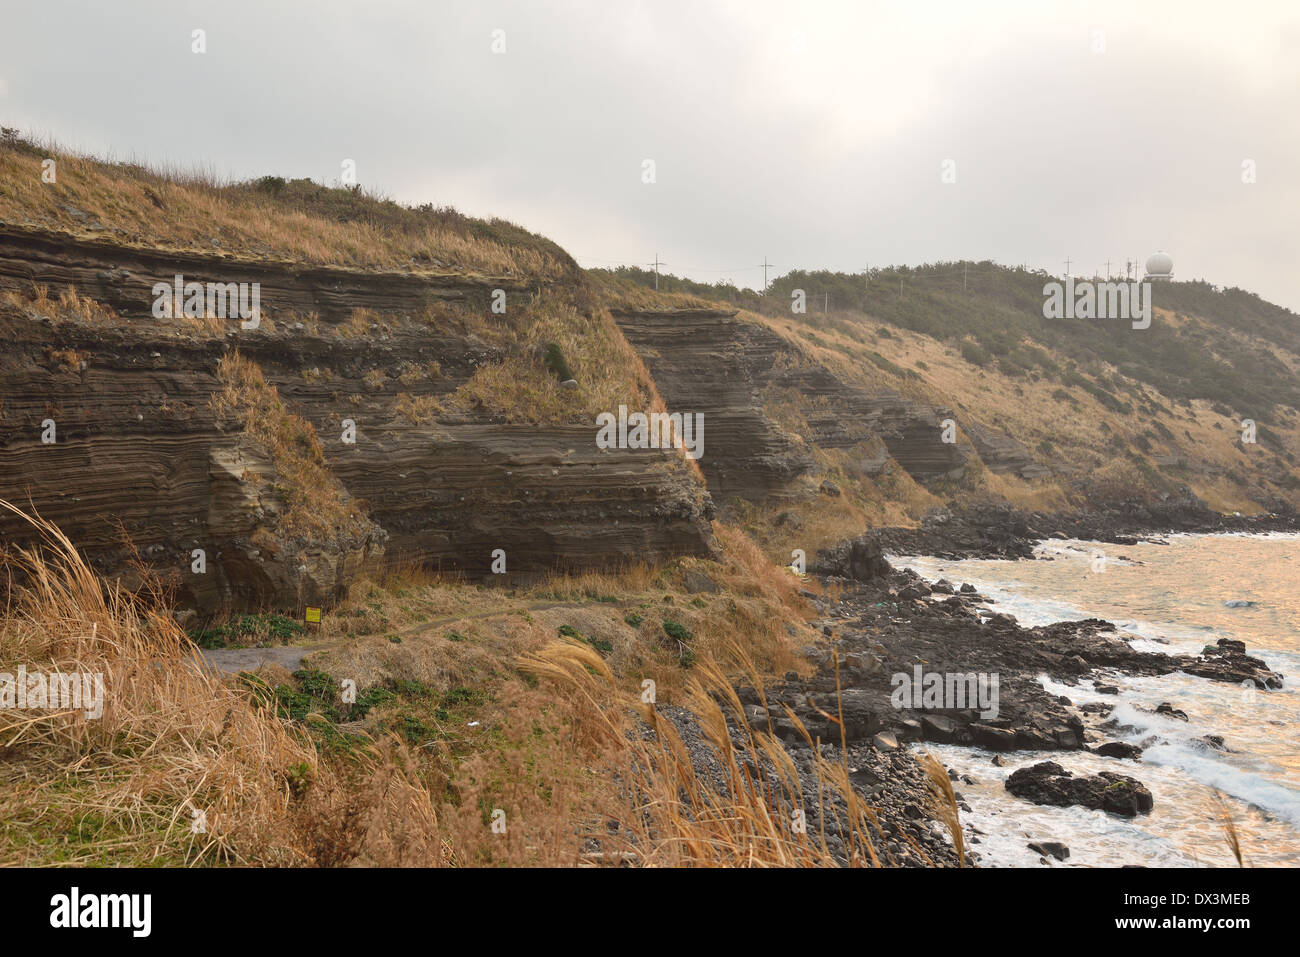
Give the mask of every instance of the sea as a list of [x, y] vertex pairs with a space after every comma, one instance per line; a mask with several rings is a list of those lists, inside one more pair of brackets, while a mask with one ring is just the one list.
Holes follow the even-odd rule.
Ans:
[[[1148, 678], [1105, 672], [1074, 686], [1039, 675], [1043, 687], [1080, 705], [1097, 700], [1115, 705], [1114, 717], [1133, 730], [1110, 737], [1146, 747], [1139, 761], [1104, 758], [1084, 752], [1012, 752], [1000, 768], [983, 748], [920, 744], [963, 777], [955, 786], [971, 810], [960, 815], [971, 847], [985, 867], [1238, 866], [1229, 835], [1234, 831], [1245, 866], [1300, 866], [1300, 534], [1273, 534], [1178, 534], [1127, 546], [1078, 540], [1050, 540], [1039, 545], [1032, 560], [947, 560], [921, 556], [889, 556], [891, 562], [927, 578], [974, 585], [995, 610], [1011, 614], [1024, 626], [1087, 618], [1106, 618], [1137, 650], [1194, 654], [1223, 637], [1245, 641], [1247, 652], [1286, 676], [1281, 690], [1257, 690], [1180, 673]], [[1148, 814], [1126, 819], [1097, 809], [1040, 807], [1008, 794], [1003, 782], [1015, 769], [1045, 760], [1055, 761], [1074, 774], [1113, 770], [1139, 779], [1154, 794], [1154, 809]], [[1043, 841], [1061, 842], [1070, 849], [1066, 861], [1045, 858], [1027, 845]], [[1187, 714], [1187, 721], [1152, 713], [1164, 701]], [[1221, 735], [1229, 750], [1219, 751], [1204, 742], [1207, 735]], [[1098, 694], [1096, 685], [1118, 685], [1119, 696]]]

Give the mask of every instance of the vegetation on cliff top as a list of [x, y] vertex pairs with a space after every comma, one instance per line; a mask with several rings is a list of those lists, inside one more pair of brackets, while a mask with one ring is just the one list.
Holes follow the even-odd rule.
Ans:
[[[1241, 414], [1268, 421], [1278, 406], [1300, 407], [1300, 380], [1295, 375], [1300, 349], [1300, 316], [1241, 289], [1218, 289], [1202, 281], [1152, 283], [1154, 308], [1163, 312], [1148, 329], [1132, 330], [1127, 323], [1110, 320], [1049, 320], [1043, 318], [1043, 284], [1057, 277], [989, 262], [957, 262], [873, 270], [869, 280], [861, 274], [796, 270], [773, 279], [766, 296], [725, 283], [708, 284], [663, 274], [658, 279], [662, 293], [699, 305], [722, 303], [771, 316], [789, 316], [792, 291], [803, 288], [808, 297], [807, 324], [851, 330], [855, 315], [951, 343], [972, 342], [979, 348], [967, 350], [971, 361], [983, 366], [994, 361], [1002, 372], [1020, 378], [1032, 370], [1066, 381], [1071, 370], [1062, 368], [1062, 361], [1086, 368], [1103, 361], [1124, 376], [1154, 387], [1173, 400], [1194, 399], [1228, 403]], [[633, 266], [589, 271], [591, 275], [619, 279], [622, 284], [653, 288], [655, 273]], [[1100, 391], [1114, 392], [1114, 385], [1101, 382]], [[822, 314], [822, 302], [829, 301], [830, 314]]]
[[[833, 273], [793, 273], [775, 280], [766, 297], [725, 284], [708, 285], [661, 274], [656, 294], [653, 272], [630, 267], [587, 273], [611, 302], [629, 309], [737, 308], [740, 320], [766, 326], [786, 338], [793, 350], [788, 363], [823, 366], [842, 382], [875, 394], [886, 388], [956, 414], [959, 443], [969, 446], [965, 423], [992, 426], [1016, 439], [1052, 474], [1032, 480], [985, 470], [960, 482], [921, 487], [890, 463], [878, 474], [865, 475], [860, 464], [880, 449], [811, 449], [820, 473], [807, 490], [811, 496], [824, 475], [844, 487], [844, 498], [814, 500], [815, 507], [774, 506], [764, 515], [745, 513], [746, 527], [765, 541], [778, 515], [825, 526], [832, 512], [849, 525], [908, 523], [936, 505], [989, 497], [1048, 510], [1117, 498], [1146, 500], [1187, 487], [1219, 510], [1254, 512], [1297, 497], [1294, 465], [1300, 446], [1300, 328], [1293, 314], [1239, 290], [1218, 291], [1203, 283], [1154, 283], [1155, 315], [1150, 329], [1132, 330], [1127, 322], [1042, 319], [1044, 275], [982, 263], [968, 265], [964, 292], [961, 263], [873, 272], [872, 277]], [[777, 388], [761, 397], [766, 414], [797, 441], [810, 433], [809, 415], [825, 415], [824, 401]], [[790, 292], [797, 287], [808, 293], [808, 313], [792, 314]], [[1241, 443], [1242, 419], [1257, 420], [1258, 444]], [[830, 311], [821, 312], [823, 291], [829, 293]]]
[[[354, 268], [554, 279], [573, 278], [578, 267], [557, 244], [502, 219], [476, 220], [446, 206], [405, 206], [358, 186], [328, 186], [308, 180], [267, 176], [245, 181], [226, 181], [212, 172], [151, 167], [135, 162], [113, 162], [71, 152], [52, 142], [34, 142], [5, 127], [0, 134], [0, 223], [58, 231], [82, 238], [104, 239], [126, 245]], [[55, 182], [42, 182], [42, 162], [55, 159]]]

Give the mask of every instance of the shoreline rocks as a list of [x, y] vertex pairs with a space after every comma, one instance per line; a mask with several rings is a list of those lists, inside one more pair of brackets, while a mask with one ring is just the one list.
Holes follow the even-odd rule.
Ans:
[[1016, 771], [1006, 779], [1005, 788], [1009, 793], [1041, 805], [1066, 807], [1076, 805], [1105, 811], [1127, 817], [1150, 812], [1155, 804], [1151, 793], [1142, 783], [1134, 778], [1111, 772], [1103, 772], [1093, 776], [1076, 776], [1054, 762], [1042, 762]]
[[959, 510], [936, 509], [916, 528], [886, 527], [868, 533], [884, 550], [898, 554], [923, 554], [953, 560], [965, 558], [1032, 558], [1035, 545], [1047, 539], [1081, 539], [1130, 546], [1155, 534], [1174, 533], [1300, 531], [1300, 513], [1287, 503], [1277, 503], [1272, 512], [1254, 516], [1226, 515], [1215, 511], [1186, 490], [1182, 496], [1170, 496], [1156, 503], [1126, 502], [1108, 503], [1081, 511], [1061, 513], [1026, 512], [1004, 503], [976, 505]]

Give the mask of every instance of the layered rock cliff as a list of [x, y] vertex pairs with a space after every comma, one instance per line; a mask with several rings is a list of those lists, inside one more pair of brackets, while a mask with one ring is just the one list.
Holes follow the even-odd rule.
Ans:
[[[917, 481], [959, 476], [969, 453], [965, 447], [944, 441], [942, 422], [953, 413], [908, 398], [886, 387], [870, 390], [847, 382], [762, 323], [745, 319], [734, 310], [683, 309], [641, 310], [613, 309], [615, 320], [647, 364], [667, 405], [674, 411], [704, 412], [709, 434], [707, 453], [700, 463], [715, 499], [737, 497], [757, 502], [783, 492], [795, 478], [813, 469], [815, 449], [850, 451], [857, 472], [864, 475], [877, 474], [891, 457]], [[777, 410], [786, 402], [797, 406], [796, 422], [782, 423]]]
[[[567, 286], [457, 276], [315, 268], [133, 248], [9, 228], [0, 231], [0, 332], [8, 345], [0, 360], [0, 497], [35, 509], [62, 528], [102, 570], [134, 580], [128, 538], [147, 567], [170, 576], [183, 597], [205, 608], [325, 603], [379, 555], [478, 577], [492, 574], [495, 550], [501, 550], [507, 575], [528, 575], [707, 552], [712, 505], [697, 475], [675, 450], [603, 450], [596, 447], [590, 384], [563, 391], [556, 381], [512, 411], [493, 402], [492, 374], [541, 362], [521, 323], [549, 336], [568, 323], [591, 339], [600, 335], [600, 317]], [[154, 318], [152, 287], [180, 273], [186, 282], [259, 283], [263, 317], [256, 329], [242, 328], [238, 318]], [[22, 524], [6, 520], [0, 530], [6, 543], [28, 540]], [[253, 372], [233, 380], [228, 371], [236, 354]], [[530, 415], [530, 399], [560, 413]], [[494, 296], [511, 303], [503, 316], [492, 313]], [[195, 550], [203, 550], [205, 569], [195, 572]], [[236, 408], [251, 388], [258, 401]]]

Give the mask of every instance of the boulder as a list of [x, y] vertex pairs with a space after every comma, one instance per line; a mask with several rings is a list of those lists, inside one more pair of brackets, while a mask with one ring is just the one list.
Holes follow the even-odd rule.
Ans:
[[995, 727], [978, 722], [970, 724], [968, 729], [974, 744], [995, 751], [1011, 751], [1015, 749], [1016, 741], [1016, 735], [1014, 731]]
[[718, 592], [718, 586], [713, 580], [703, 573], [697, 570], [692, 569], [686, 571], [683, 577], [684, 586], [689, 593], [699, 593], [703, 592], [714, 593]]
[[1065, 861], [1070, 855], [1069, 848], [1063, 843], [1051, 841], [1036, 841], [1028, 844], [1029, 848], [1044, 857], [1051, 857], [1058, 861]]
[[1123, 742], [1111, 741], [1103, 744], [1094, 749], [1094, 753], [1106, 757], [1125, 759], [1136, 759], [1142, 754], [1143, 749], [1135, 745]]
[[1129, 817], [1151, 811], [1154, 802], [1150, 791], [1140, 782], [1133, 778], [1109, 772], [1103, 772], [1095, 776], [1077, 777], [1054, 762], [1044, 762], [1014, 771], [1006, 780], [1005, 787], [1012, 794], [1037, 804], [1062, 807], [1076, 805]]
[[958, 727], [957, 722], [953, 719], [943, 715], [924, 715], [921, 719], [922, 734], [925, 739], [942, 743], [948, 743], [953, 742], [956, 736]]

